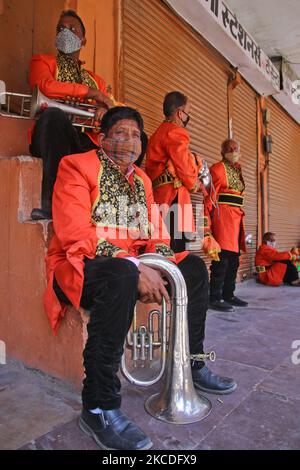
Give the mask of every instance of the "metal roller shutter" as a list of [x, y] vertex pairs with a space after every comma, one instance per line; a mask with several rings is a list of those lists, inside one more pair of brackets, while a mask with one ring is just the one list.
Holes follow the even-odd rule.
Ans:
[[254, 260], [257, 243], [258, 210], [257, 205], [257, 152], [258, 148], [257, 143], [257, 96], [255, 91], [246, 83], [243, 81], [233, 92], [233, 128], [234, 138], [240, 141], [242, 157], [241, 159], [242, 169], [246, 187], [245, 194], [245, 226], [246, 234], [252, 234], [253, 238], [253, 243], [252, 247], [247, 246], [247, 253], [242, 255], [239, 272], [239, 278], [243, 279], [248, 278], [252, 275], [254, 266]]
[[[123, 0], [121, 43], [121, 56], [120, 95], [124, 102], [137, 108], [144, 116], [146, 131], [150, 136], [163, 120], [162, 109], [162, 104], [165, 94], [170, 91], [179, 90], [190, 97], [192, 105], [189, 129], [191, 135], [192, 149], [208, 161], [209, 165], [220, 159], [220, 144], [227, 137], [228, 131], [227, 100], [227, 86], [229, 65], [217, 53], [210, 49], [201, 37], [197, 34], [160, 0]], [[202, 202], [202, 196], [193, 196], [193, 203]]]
[[293, 246], [300, 246], [300, 200], [299, 195], [300, 173], [300, 126], [272, 99], [268, 101], [268, 106], [271, 111], [271, 120], [268, 126], [268, 130], [273, 139], [273, 151], [270, 156], [269, 171], [269, 230], [276, 233], [280, 250], [288, 250]]

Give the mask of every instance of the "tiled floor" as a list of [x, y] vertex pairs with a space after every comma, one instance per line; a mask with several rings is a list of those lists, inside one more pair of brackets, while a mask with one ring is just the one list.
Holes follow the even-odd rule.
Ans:
[[[201, 422], [190, 425], [169, 425], [153, 419], [144, 410], [144, 401], [152, 393], [159, 390], [159, 384], [148, 388], [137, 388], [125, 382], [123, 388], [123, 410], [151, 436], [154, 444], [153, 449], [168, 450], [224, 449], [300, 449], [300, 366], [292, 363], [292, 342], [300, 339], [300, 289], [291, 287], [268, 288], [249, 281], [238, 286], [237, 293], [249, 303], [249, 307], [226, 314], [209, 311], [206, 332], [206, 350], [216, 350], [218, 360], [210, 368], [223, 375], [234, 377], [239, 386], [233, 394], [226, 396], [207, 395], [213, 404], [212, 413]], [[97, 449], [96, 445], [78, 429], [77, 419], [80, 409], [80, 396], [68, 386], [54, 379], [12, 363], [0, 368], [0, 449]]]

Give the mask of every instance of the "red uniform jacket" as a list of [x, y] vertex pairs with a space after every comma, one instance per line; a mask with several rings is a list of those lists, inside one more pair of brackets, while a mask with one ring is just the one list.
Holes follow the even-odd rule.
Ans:
[[[287, 266], [284, 264], [275, 261], [289, 260], [293, 259], [290, 252], [280, 252], [274, 248], [267, 245], [263, 243], [259, 248], [256, 254], [255, 260], [255, 264], [258, 272], [258, 280], [262, 283], [271, 286], [279, 286], [283, 281], [286, 272]], [[264, 267], [267, 269], [263, 272], [259, 272], [260, 267]]]
[[205, 215], [207, 219], [207, 224], [211, 229], [212, 234], [222, 249], [238, 253], [241, 249], [246, 252], [244, 222], [243, 224], [244, 214], [243, 207], [239, 205], [243, 200], [244, 190], [245, 186], [241, 171], [240, 164], [231, 165], [224, 160], [212, 165], [210, 170], [214, 187], [216, 192], [216, 200], [218, 203], [218, 207], [214, 207], [210, 197], [206, 196], [204, 201]]
[[[190, 193], [194, 191], [198, 180], [199, 166], [194, 155], [189, 151], [190, 139], [187, 130], [172, 122], [163, 122], [151, 137], [148, 143], [146, 161], [146, 172], [153, 183], [153, 190], [155, 202], [160, 205], [165, 203], [169, 208], [178, 195], [178, 203], [182, 210], [183, 219], [178, 221], [179, 225], [179, 230], [190, 232], [194, 231], [193, 216]], [[167, 179], [156, 184], [156, 179], [162, 175], [166, 175], [167, 164], [170, 161], [177, 176], [171, 181]]]
[[[107, 161], [101, 162], [95, 149], [86, 153], [64, 157], [60, 163], [53, 196], [53, 217], [54, 235], [50, 243], [46, 259], [47, 286], [44, 298], [44, 303], [52, 328], [56, 332], [60, 322], [66, 311], [66, 306], [59, 302], [53, 289], [53, 281], [54, 273], [59, 285], [73, 305], [78, 308], [80, 304], [84, 278], [84, 258], [92, 259], [98, 254], [117, 257], [136, 257], [140, 252], [153, 253], [158, 252], [179, 263], [188, 253], [184, 252], [176, 255], [169, 253], [169, 236], [161, 219], [154, 201], [151, 182], [144, 172], [136, 166], [131, 178], [131, 185], [134, 177], [135, 184], [139, 184], [139, 194], [144, 194], [146, 213], [146, 224], [154, 234], [151, 238], [130, 237], [127, 230], [124, 237], [124, 227], [116, 226], [116, 231], [114, 239], [107, 231], [107, 226], [99, 224], [95, 221], [97, 205], [104, 201], [108, 202], [113, 198], [109, 191], [117, 191], [118, 187], [112, 179], [117, 170], [108, 165]], [[162, 230], [164, 230], [164, 236], [162, 240]], [[122, 230], [123, 237], [119, 236]]]
[[[37, 85], [42, 93], [50, 99], [64, 99], [68, 96], [80, 99], [84, 99], [88, 91], [88, 86], [84, 84], [57, 81], [57, 63], [55, 55], [34, 55], [31, 60], [29, 76], [29, 80], [31, 88]], [[87, 71], [88, 73], [95, 83], [95, 87], [104, 93], [107, 94], [105, 82], [102, 78], [90, 71]], [[91, 132], [87, 134], [95, 144], [98, 145], [98, 141], [97, 134]]]

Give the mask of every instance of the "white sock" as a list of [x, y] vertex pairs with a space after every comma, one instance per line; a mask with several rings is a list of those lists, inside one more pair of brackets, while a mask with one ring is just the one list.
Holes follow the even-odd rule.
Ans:
[[89, 412], [91, 412], [93, 414], [100, 414], [102, 413], [102, 409], [98, 408], [94, 408], [96, 409], [90, 409]]

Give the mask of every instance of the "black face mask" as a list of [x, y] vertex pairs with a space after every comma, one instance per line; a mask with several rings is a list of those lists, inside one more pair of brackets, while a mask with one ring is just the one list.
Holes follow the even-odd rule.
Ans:
[[184, 127], [188, 127], [187, 126], [190, 120], [190, 117], [188, 113], [187, 114], [184, 110], [180, 110], [188, 117], [184, 120], [181, 119], [181, 121]]

